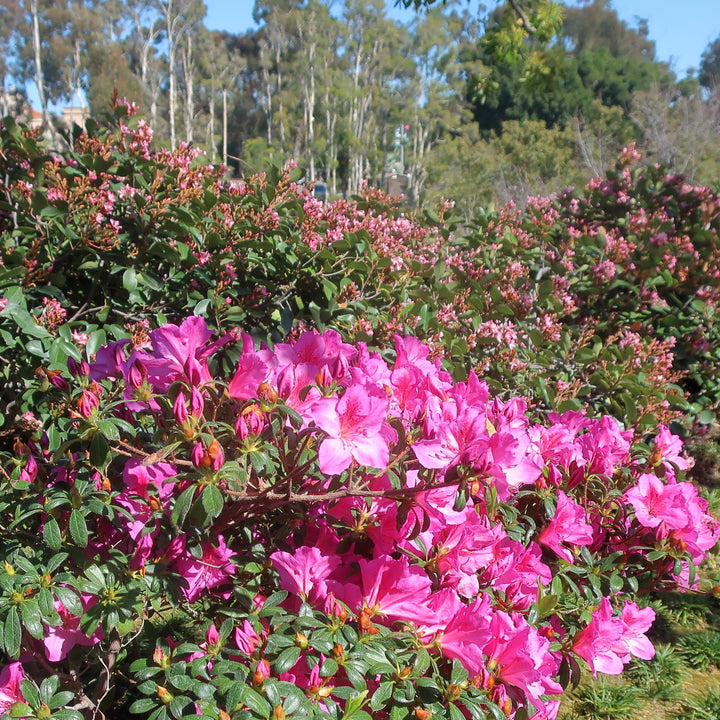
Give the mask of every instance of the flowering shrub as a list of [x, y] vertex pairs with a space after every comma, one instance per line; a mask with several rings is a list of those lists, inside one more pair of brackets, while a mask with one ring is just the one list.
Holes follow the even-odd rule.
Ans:
[[640, 591], [695, 586], [695, 568], [720, 536], [720, 528], [683, 474], [687, 464], [679, 439], [662, 426], [648, 445], [608, 416], [592, 418], [574, 410], [532, 422], [521, 398], [498, 399], [474, 374], [456, 383], [416, 338], [396, 336], [393, 358], [372, 352], [362, 343], [348, 344], [334, 331], [300, 333], [295, 341], [258, 347], [250, 336], [229, 332], [214, 339], [203, 318], [191, 317], [71, 360], [65, 373], [53, 375], [44, 422], [6, 456], [0, 490], [0, 541], [5, 562], [0, 578], [0, 643], [10, 661], [0, 673], [0, 708], [15, 717], [129, 717], [285, 718], [291, 716], [337, 718], [555, 718], [559, 697], [585, 661], [593, 672], [619, 673], [632, 656], [649, 659], [654, 651], [646, 636], [655, 613], [636, 603]]
[[302, 172], [289, 168], [227, 184], [220, 169], [205, 165], [194, 150], [182, 146], [174, 153], [153, 149], [148, 125], [130, 120], [134, 108], [119, 103], [114, 126], [93, 126], [76, 134], [72, 151], [48, 155], [30, 132], [7, 120], [0, 124], [0, 234], [2, 238], [0, 284], [0, 331], [3, 357], [0, 408], [5, 425], [25, 430], [23, 416], [42, 406], [42, 389], [85, 345], [92, 354], [106, 341], [140, 337], [163, 321], [180, 322], [189, 312], [204, 316], [214, 330], [248, 326], [257, 340], [278, 341], [307, 327], [339, 329], [345, 337], [383, 348], [395, 333], [418, 335], [458, 378], [473, 370], [501, 397], [527, 396], [534, 412], [578, 410], [612, 414], [627, 427], [645, 429], [679, 420], [697, 437], [711, 424], [720, 394], [714, 369], [718, 362], [718, 197], [706, 188], [692, 187], [658, 167], [636, 167], [637, 155], [630, 149], [620, 159], [617, 171], [557, 197], [531, 199], [524, 212], [510, 206], [479, 217], [474, 228], [457, 229], [449, 202], [435, 212], [404, 216], [397, 200], [366, 187], [362, 197], [323, 204], [295, 182]]

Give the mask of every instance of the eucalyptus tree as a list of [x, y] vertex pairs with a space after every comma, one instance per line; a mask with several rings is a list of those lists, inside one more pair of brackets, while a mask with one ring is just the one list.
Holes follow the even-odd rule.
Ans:
[[131, 67], [141, 83], [144, 104], [146, 105], [152, 127], [158, 128], [158, 110], [161, 88], [161, 77], [165, 74], [158, 47], [164, 33], [163, 16], [156, 0], [121, 0], [127, 25], [124, 41], [128, 54], [131, 58]]
[[260, 98], [260, 102], [266, 117], [267, 145], [272, 146], [278, 142], [283, 152], [288, 150], [288, 140], [291, 130], [288, 124], [285, 96], [293, 78], [286, 70], [296, 45], [297, 37], [295, 18], [297, 14], [303, 12], [302, 3], [297, 0], [256, 0], [253, 17], [261, 26], [259, 33], [260, 68], [263, 86]]
[[419, 14], [411, 28], [410, 58], [414, 66], [414, 73], [411, 85], [412, 103], [408, 105], [403, 122], [408, 122], [406, 164], [409, 200], [414, 204], [418, 204], [427, 176], [427, 156], [430, 150], [443, 139], [462, 132], [462, 128], [473, 121], [469, 105], [465, 99], [465, 70], [461, 57], [464, 46], [476, 42], [477, 26], [465, 12], [460, 11], [457, 3], [449, 3], [444, 7], [433, 7], [426, 13]]
[[[177, 69], [178, 53], [185, 36], [191, 33], [204, 18], [207, 11], [203, 0], [158, 0], [158, 5], [163, 21], [165, 33], [167, 62], [168, 94], [168, 115], [170, 131], [170, 146], [173, 151], [177, 145], [176, 130], [177, 96]], [[191, 73], [184, 76], [185, 102], [186, 106], [193, 101], [194, 81]], [[192, 43], [189, 45], [191, 54]], [[188, 63], [193, 62], [188, 58]]]
[[10, 75], [10, 66], [12, 62], [12, 49], [13, 37], [21, 17], [21, 9], [19, 0], [4, 0], [0, 5], [0, 116], [8, 114], [13, 104], [9, 91], [14, 88], [9, 87], [7, 81]]
[[198, 34], [198, 68], [200, 79], [199, 85], [201, 94], [207, 109], [208, 121], [206, 142], [210, 148], [211, 159], [214, 163], [217, 157], [216, 126], [217, 113], [216, 104], [219, 100], [222, 106], [222, 134], [223, 162], [227, 164], [228, 132], [227, 128], [228, 112], [228, 92], [238, 92], [238, 78], [247, 65], [247, 60], [228, 41], [229, 35], [218, 32], [211, 32], [201, 28]]
[[406, 89], [411, 66], [408, 56], [409, 35], [404, 27], [387, 17], [383, 0], [348, 0], [343, 10], [342, 18], [348, 29], [346, 44], [342, 50], [347, 62], [349, 81], [346, 95], [347, 171], [347, 193], [356, 194], [365, 180], [376, 179], [383, 161], [383, 144], [378, 142], [383, 119], [393, 109], [402, 106], [407, 98]]

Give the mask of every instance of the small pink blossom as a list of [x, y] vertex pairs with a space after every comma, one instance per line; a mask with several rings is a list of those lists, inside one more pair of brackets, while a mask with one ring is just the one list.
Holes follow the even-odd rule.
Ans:
[[236, 566], [229, 560], [233, 555], [232, 551], [228, 548], [223, 537], [217, 536], [217, 546], [210, 542], [202, 543], [202, 558], [197, 558], [185, 552], [175, 561], [177, 573], [187, 581], [188, 586], [181, 589], [188, 602], [195, 602], [205, 590], [214, 590], [228, 581], [231, 575], [235, 574]]
[[317, 424], [327, 435], [319, 447], [319, 462], [321, 471], [328, 475], [339, 474], [348, 468], [354, 459], [358, 464], [384, 470], [389, 461], [388, 441], [383, 433], [388, 404], [388, 397], [369, 387], [355, 384], [349, 387], [339, 400], [323, 399], [314, 404], [311, 413]]
[[555, 514], [548, 525], [543, 531], [538, 538], [539, 543], [548, 547], [569, 563], [574, 563], [574, 557], [570, 548], [574, 546], [587, 546], [593, 543], [593, 528], [587, 523], [584, 509], [562, 491], [558, 490], [558, 500]]
[[21, 662], [16, 662], [4, 666], [0, 672], [0, 714], [4, 714], [8, 712], [12, 706], [16, 703], [25, 701], [20, 689], [20, 681], [25, 679], [25, 674]]

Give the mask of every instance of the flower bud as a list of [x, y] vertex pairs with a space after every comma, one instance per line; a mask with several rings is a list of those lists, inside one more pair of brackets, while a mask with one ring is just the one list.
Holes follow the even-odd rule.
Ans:
[[51, 385], [63, 391], [68, 389], [68, 383], [66, 379], [62, 375], [60, 371], [56, 370], [47, 370], [46, 373], [48, 379]]
[[180, 391], [177, 396], [173, 405], [173, 413], [175, 418], [179, 425], [183, 426], [187, 423], [188, 416], [186, 400], [184, 393]]
[[298, 631], [295, 635], [295, 645], [302, 649], [306, 649], [309, 644], [308, 638], [302, 633]]
[[214, 437], [207, 448], [207, 454], [211, 462], [212, 469], [216, 471], [220, 469], [224, 461], [224, 455], [222, 447]]
[[157, 690], [157, 694], [162, 703], [167, 705], [175, 698], [165, 687], [158, 685]]
[[327, 365], [324, 365], [317, 373], [315, 377], [315, 381], [317, 385], [321, 388], [326, 388], [333, 384], [333, 378], [332, 374]]
[[99, 398], [89, 390], [83, 390], [81, 396], [77, 402], [77, 407], [82, 417], [87, 419], [91, 417], [93, 411], [99, 407]]
[[349, 370], [349, 363], [344, 354], [340, 353], [330, 362], [329, 369], [334, 379], [339, 381], [346, 377]]
[[455, 684], [448, 685], [446, 690], [446, 694], [449, 700], [455, 700], [459, 698], [461, 693], [461, 689], [459, 685]]
[[421, 707], [416, 707], [414, 710], [414, 714], [417, 720], [428, 720], [431, 714], [429, 710]]
[[135, 390], [139, 389], [143, 384], [147, 376], [147, 371], [143, 364], [136, 358], [132, 363], [127, 373], [127, 381], [129, 386]]
[[166, 654], [161, 647], [157, 646], [153, 654], [153, 661], [164, 670], [168, 668], [171, 665], [169, 657]]
[[258, 662], [256, 669], [253, 675], [253, 682], [257, 687], [262, 686], [264, 680], [270, 676], [270, 667], [267, 661], [263, 659]]
[[266, 400], [272, 403], [276, 402], [278, 398], [278, 390], [272, 387], [266, 380], [259, 385], [258, 390], [258, 397]]
[[273, 720], [285, 720], [286, 715], [284, 710], [281, 704], [277, 704], [274, 709], [273, 714]]
[[190, 406], [192, 415], [197, 418], [203, 417], [205, 401], [200, 391], [196, 387], [192, 387], [191, 393]]
[[80, 375], [80, 366], [78, 362], [70, 355], [67, 360], [67, 365], [68, 371], [72, 376], [76, 377]]

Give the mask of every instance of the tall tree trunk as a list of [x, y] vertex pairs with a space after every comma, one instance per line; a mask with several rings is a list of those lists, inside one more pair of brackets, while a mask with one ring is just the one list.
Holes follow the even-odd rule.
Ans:
[[51, 137], [54, 143], [56, 139], [56, 132], [49, 113], [45, 92], [44, 76], [42, 66], [39, 20], [38, 0], [31, 0], [30, 7], [32, 15], [33, 27], [33, 43], [35, 70], [35, 81], [37, 86], [43, 119], [45, 126]]
[[215, 92], [213, 87], [209, 94], [209, 136], [208, 143], [211, 148], [211, 162], [215, 164], [217, 157], [215, 142]]
[[185, 34], [185, 51], [183, 55], [183, 70], [185, 89], [185, 110], [184, 114], [185, 122], [185, 134], [186, 142], [193, 143], [194, 98], [193, 56], [192, 37], [189, 32]]
[[176, 46], [177, 40], [175, 36], [175, 23], [172, 15], [173, 11], [173, 0], [168, 0], [167, 5], [164, 9], [166, 22], [167, 38], [169, 94], [169, 112], [170, 140], [171, 150], [176, 150], [176, 88], [175, 65]]
[[227, 151], [227, 91], [223, 88], [223, 164], [227, 167], [228, 154]]

